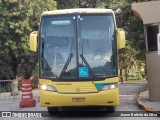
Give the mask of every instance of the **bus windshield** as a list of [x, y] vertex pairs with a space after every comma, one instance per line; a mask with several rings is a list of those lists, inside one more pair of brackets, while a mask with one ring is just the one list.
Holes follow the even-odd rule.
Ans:
[[43, 16], [41, 20], [40, 34], [39, 38], [40, 42], [40, 60], [39, 58], [40, 66], [40, 77], [49, 79], [54, 80], [65, 80], [69, 81], [74, 80], [74, 81], [91, 80], [93, 81], [117, 76], [117, 48], [115, 27], [115, 23], [112, 14], [107, 13], [105, 14], [79, 14], [63, 15]]

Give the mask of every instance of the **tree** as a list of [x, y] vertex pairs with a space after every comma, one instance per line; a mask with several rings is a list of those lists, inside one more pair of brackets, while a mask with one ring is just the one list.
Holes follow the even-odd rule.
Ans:
[[[38, 30], [38, 29], [41, 13], [47, 10], [51, 10], [56, 9], [56, 2], [53, 0], [42, 0], [44, 1], [36, 0], [0, 0], [0, 23], [1, 21], [0, 30], [0, 60], [1, 58], [0, 64], [3, 67], [0, 67], [0, 78], [8, 79], [9, 78], [15, 78], [17, 73], [17, 67], [21, 62], [23, 60], [25, 65], [27, 62], [31, 63], [26, 65], [29, 67], [31, 71], [36, 63], [36, 59], [32, 57], [28, 50], [28, 41], [29, 35], [31, 31]], [[30, 64], [33, 63], [35, 64]]]
[[[126, 36], [127, 42], [128, 43], [126, 47], [127, 48], [125, 54], [131, 58], [133, 62], [131, 62], [131, 59], [130, 60], [126, 58], [124, 61], [122, 66], [120, 67], [122, 68], [126, 71], [124, 72], [127, 73], [127, 66], [123, 68], [123, 64], [124, 65], [128, 63], [128, 67], [129, 65], [130, 67], [131, 63], [134, 63], [140, 70], [141, 65], [145, 66], [145, 55], [146, 51], [145, 44], [144, 35], [144, 31], [143, 24], [141, 19], [135, 16], [134, 15], [131, 9], [131, 3], [136, 2], [140, 2], [151, 1], [149, 0], [127, 0], [125, 4], [122, 6], [116, 8], [116, 9], [118, 8], [120, 12], [116, 14], [116, 18], [118, 26], [123, 28], [126, 32]], [[133, 57], [131, 57], [129, 54], [131, 53]], [[128, 75], [126, 74], [125, 74], [126, 76]], [[120, 76], [122, 76], [121, 74]]]
[[60, 9], [75, 8], [93, 8], [98, 7], [98, 2], [99, 4], [100, 0], [56, 0], [57, 2], [57, 8]]

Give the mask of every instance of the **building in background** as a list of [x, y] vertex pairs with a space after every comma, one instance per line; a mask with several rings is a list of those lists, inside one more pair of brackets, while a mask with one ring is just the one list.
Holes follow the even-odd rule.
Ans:
[[160, 93], [159, 95], [160, 87], [160, 34], [159, 36], [160, 30], [160, 0], [156, 1], [154, 1], [137, 3], [133, 3], [132, 5], [132, 9], [135, 15], [139, 17], [140, 17], [143, 22], [144, 26], [144, 31], [145, 37], [146, 49], [147, 53], [146, 54], [147, 72], [148, 85], [149, 95], [149, 100], [152, 101], [160, 101]]

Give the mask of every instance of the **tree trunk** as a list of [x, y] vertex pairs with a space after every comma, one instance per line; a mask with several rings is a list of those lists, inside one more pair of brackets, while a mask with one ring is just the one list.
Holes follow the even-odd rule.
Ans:
[[125, 69], [125, 76], [127, 82], [128, 80], [128, 71], [129, 70]]
[[12, 70], [14, 75], [10, 77], [12, 78], [10, 79], [15, 79], [16, 78], [17, 70], [17, 59], [14, 53], [13, 52], [12, 48], [10, 46], [8, 47], [9, 51], [9, 54], [11, 61], [10, 60], [11, 70]]
[[123, 79], [122, 70], [124, 69], [120, 68], [120, 81], [123, 85]]

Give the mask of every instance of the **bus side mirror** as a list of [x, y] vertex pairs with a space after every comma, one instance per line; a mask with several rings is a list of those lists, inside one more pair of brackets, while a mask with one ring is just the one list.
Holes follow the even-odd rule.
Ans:
[[125, 48], [125, 44], [126, 43], [125, 39], [126, 41], [125, 32], [123, 29], [119, 28], [117, 30], [117, 35], [118, 45], [118, 49], [122, 49]]
[[37, 31], [33, 31], [30, 35], [29, 42], [30, 51], [35, 52], [37, 51]]

